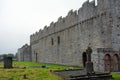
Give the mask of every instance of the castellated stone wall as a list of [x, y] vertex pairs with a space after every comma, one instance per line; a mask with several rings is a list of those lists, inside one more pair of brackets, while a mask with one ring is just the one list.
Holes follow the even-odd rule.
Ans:
[[93, 50], [92, 59], [94, 63], [94, 68], [97, 69], [98, 69], [99, 62], [98, 59], [97, 48], [115, 48], [117, 51], [117, 49], [120, 45], [120, 41], [118, 37], [119, 36], [115, 36], [116, 34], [120, 36], [120, 34], [118, 34], [120, 30], [120, 28], [116, 26], [117, 25], [119, 25], [120, 17], [116, 20], [116, 16], [119, 16], [120, 6], [120, 1], [118, 0], [99, 0], [97, 1], [97, 5], [95, 5], [95, 1], [93, 0], [92, 2], [86, 1], [79, 10], [74, 11], [72, 10], [69, 11], [66, 17], [59, 17], [57, 22], [50, 22], [52, 23], [48, 26], [45, 26], [43, 30], [39, 30], [39, 32], [37, 32], [31, 35], [30, 37], [30, 41], [32, 52], [32, 61], [34, 61], [46, 63], [50, 63], [68, 65], [76, 65], [83, 66], [83, 54], [89, 45]]

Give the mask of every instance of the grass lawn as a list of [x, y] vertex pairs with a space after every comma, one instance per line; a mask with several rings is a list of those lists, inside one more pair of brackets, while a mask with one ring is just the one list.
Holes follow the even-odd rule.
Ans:
[[[17, 67], [16, 68], [10, 69], [3, 69], [2, 66], [3, 68], [3, 63], [0, 63], [0, 68], [1, 66], [0, 71], [0, 80], [62, 80], [61, 78], [51, 73], [50, 74], [50, 70], [57, 70], [68, 69], [69, 67], [70, 66], [65, 66], [50, 64], [37, 63], [33, 62], [13, 62], [13, 67]], [[112, 73], [112, 75], [114, 79], [115, 80], [120, 80], [120, 74]], [[29, 68], [29, 66], [46, 66], [50, 68]]]
[[114, 80], [120, 80], [120, 74], [114, 73], [112, 73], [112, 78], [113, 76]]
[[[13, 62], [13, 66], [17, 68], [15, 68], [11, 69], [6, 69], [0, 68], [0, 80], [62, 80], [61, 78], [51, 73], [50, 74], [50, 70], [54, 70], [63, 69], [69, 68], [68, 66], [64, 66], [51, 64], [41, 64], [43, 63], [39, 64], [41, 63], [29, 62]], [[47, 66], [50, 68], [28, 68], [28, 66]], [[0, 67], [3, 67], [3, 65], [4, 64], [0, 63]], [[20, 67], [18, 68], [16, 67]]]

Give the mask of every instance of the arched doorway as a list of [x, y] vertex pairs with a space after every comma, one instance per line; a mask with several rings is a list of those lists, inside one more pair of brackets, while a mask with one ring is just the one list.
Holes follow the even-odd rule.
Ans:
[[116, 53], [113, 57], [113, 69], [114, 71], [118, 71], [119, 69], [119, 58], [117, 54]]
[[87, 56], [85, 51], [84, 53], [83, 51], [82, 57], [83, 63], [83, 67], [86, 67]]
[[104, 58], [105, 71], [111, 71], [111, 56], [108, 54], [106, 54]]

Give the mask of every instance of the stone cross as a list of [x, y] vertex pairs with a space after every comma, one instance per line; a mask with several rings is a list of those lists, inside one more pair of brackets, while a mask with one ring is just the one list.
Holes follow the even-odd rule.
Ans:
[[91, 62], [91, 56], [92, 50], [89, 46], [86, 50], [87, 56], [87, 61]]
[[86, 50], [87, 57], [86, 66], [86, 70], [87, 74], [93, 74], [94, 73], [93, 66], [93, 62], [91, 62], [91, 58], [92, 50], [89, 46]]

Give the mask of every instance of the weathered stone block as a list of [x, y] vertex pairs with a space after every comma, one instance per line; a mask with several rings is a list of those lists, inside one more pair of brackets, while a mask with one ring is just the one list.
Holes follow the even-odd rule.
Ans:
[[12, 57], [4, 57], [4, 68], [12, 68]]

